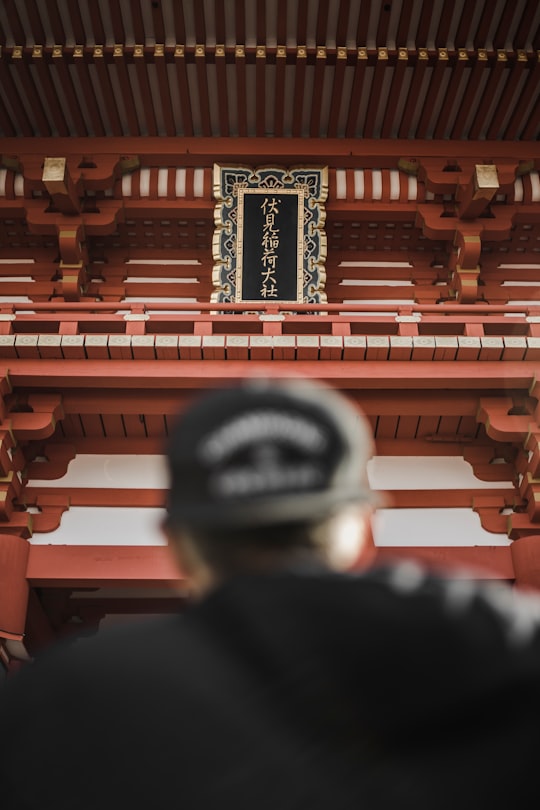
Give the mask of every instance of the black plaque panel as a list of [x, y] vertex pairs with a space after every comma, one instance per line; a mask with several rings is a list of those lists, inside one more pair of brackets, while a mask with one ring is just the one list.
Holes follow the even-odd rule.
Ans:
[[263, 301], [267, 300], [294, 301], [298, 300], [298, 279], [299, 267], [298, 244], [298, 194], [265, 192], [243, 194], [243, 244], [241, 294], [242, 300]]

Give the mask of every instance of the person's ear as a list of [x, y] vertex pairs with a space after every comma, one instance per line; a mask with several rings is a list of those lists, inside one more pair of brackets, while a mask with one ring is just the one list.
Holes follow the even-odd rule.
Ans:
[[330, 565], [337, 570], [347, 570], [366, 567], [366, 562], [369, 552], [371, 534], [370, 527], [370, 511], [363, 506], [353, 505], [342, 510], [333, 518], [330, 530], [330, 540], [328, 548], [328, 557]]
[[187, 584], [189, 592], [197, 596], [202, 595], [210, 590], [215, 585], [215, 579], [211, 571], [197, 551], [196, 545], [186, 530], [173, 527], [166, 521], [162, 523], [161, 529], [183, 581]]

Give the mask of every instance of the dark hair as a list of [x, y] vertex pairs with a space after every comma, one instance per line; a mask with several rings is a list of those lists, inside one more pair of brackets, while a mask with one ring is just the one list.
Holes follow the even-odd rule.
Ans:
[[219, 574], [230, 575], [262, 565], [267, 561], [282, 558], [285, 562], [289, 556], [306, 551], [319, 553], [323, 550], [326, 533], [324, 529], [329, 521], [325, 520], [314, 523], [290, 523], [254, 528], [228, 529], [187, 529], [188, 533], [197, 551], [208, 566]]

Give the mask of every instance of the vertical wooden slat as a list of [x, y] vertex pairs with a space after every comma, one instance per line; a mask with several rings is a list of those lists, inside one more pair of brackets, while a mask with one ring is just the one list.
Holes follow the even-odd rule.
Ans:
[[[75, 39], [75, 42], [84, 43], [86, 42], [86, 36], [79, 6], [79, 0], [67, 0], [67, 4], [71, 25]], [[123, 41], [123, 36], [122, 38], [116, 41]]]
[[303, 106], [305, 87], [306, 55], [307, 56], [306, 48], [302, 46], [297, 49], [296, 62], [294, 95], [292, 125], [292, 133], [293, 137], [301, 137], [302, 133], [302, 126]]
[[140, 0], [130, 0], [130, 11], [135, 42], [144, 46], [146, 41], [146, 35], [143, 18], [140, 5]]
[[350, 100], [345, 132], [346, 137], [350, 138], [355, 136], [360, 103], [368, 59], [366, 48], [359, 48], [357, 51], [357, 59]]
[[118, 108], [115, 102], [113, 89], [111, 83], [109, 74], [102, 47], [100, 46], [94, 48], [94, 63], [99, 84], [105, 104], [105, 108], [104, 112], [107, 116], [113, 136], [123, 136], [123, 129], [118, 112]]
[[160, 3], [152, 2], [151, 7], [152, 17], [154, 28], [155, 39], [157, 44], [164, 44], [166, 36], [162, 9]]
[[24, 108], [20, 103], [19, 92], [14, 83], [10, 68], [5, 58], [0, 60], [0, 83], [11, 107], [13, 111], [13, 115], [16, 119], [15, 123], [24, 137], [29, 137], [33, 135], [33, 127]]
[[428, 54], [426, 50], [421, 49], [417, 53], [417, 59], [408, 93], [404, 112], [399, 130], [399, 138], [408, 138], [413, 117], [425, 75], [425, 71], [428, 65]]
[[[58, 7], [58, 0], [50, 0], [47, 4], [47, 9], [49, 20], [55, 43], [66, 43], [66, 34]], [[44, 36], [43, 42], [45, 42], [45, 38]]]
[[207, 69], [205, 50], [204, 45], [197, 45], [195, 51], [195, 58], [197, 73], [197, 81], [201, 121], [202, 135], [209, 138], [212, 134], [210, 114], [210, 108], [208, 88]]
[[325, 71], [326, 71], [326, 49], [318, 46], [317, 51], [312, 96], [310, 124], [310, 136], [315, 138], [326, 133], [321, 133], [321, 104], [323, 95]]
[[197, 43], [206, 44], [206, 29], [204, 8], [204, 4], [198, 0], [193, 3], [194, 8], [194, 12], [195, 34]]
[[237, 92], [237, 115], [238, 135], [241, 137], [247, 137], [247, 107], [246, 78], [245, 49], [241, 46], [236, 46], [235, 53], [236, 76]]
[[386, 3], [380, 3], [378, 10], [379, 16], [376, 34], [376, 45], [383, 47], [387, 46], [389, 25], [390, 19], [390, 4]]
[[385, 139], [391, 137], [397, 107], [400, 100], [408, 62], [408, 52], [406, 48], [400, 47], [398, 50], [398, 58], [393, 71], [392, 82], [387, 97], [385, 111], [381, 129], [381, 137]]
[[126, 115], [128, 127], [128, 135], [133, 136], [141, 135], [139, 123], [133, 98], [133, 94], [125, 60], [124, 50], [122, 45], [116, 44], [113, 50], [113, 62], [119, 84]]
[[339, 5], [336, 28], [336, 47], [345, 47], [347, 44], [347, 38], [348, 24], [351, 4], [350, 0], [341, 0]]
[[257, 137], [264, 137], [266, 132], [266, 71], [267, 67], [266, 62], [266, 50], [263, 45], [259, 45], [256, 50], [256, 64], [255, 68], [256, 72], [256, 133]]
[[504, 49], [506, 44], [508, 33], [516, 13], [515, 4], [513, 3], [505, 3], [499, 22], [493, 37], [493, 47], [497, 49]]
[[367, 138], [372, 138], [376, 136], [374, 131], [379, 107], [380, 103], [386, 102], [382, 97], [382, 88], [386, 71], [388, 68], [388, 53], [386, 48], [378, 48], [377, 57], [377, 61], [375, 66], [373, 79], [370, 90], [366, 116], [364, 122], [364, 127], [360, 129], [360, 135]]
[[328, 35], [328, 24], [329, 4], [328, 0], [319, 0], [319, 4], [316, 25], [316, 45], [326, 46]]
[[396, 37], [396, 46], [399, 48], [407, 48], [408, 44], [407, 37], [408, 39], [408, 31], [414, 3], [414, 0], [403, 0], [401, 8]]
[[284, 134], [284, 116], [285, 94], [286, 70], [286, 49], [284, 45], [278, 45], [276, 55], [275, 90], [274, 119], [274, 131], [273, 133], [275, 137], [282, 137]]
[[34, 63], [37, 72], [47, 108], [57, 130], [59, 136], [66, 137], [70, 135], [69, 128], [62, 108], [59, 102], [56, 89], [52, 83], [49, 64], [47, 64], [42, 56], [35, 58]]
[[438, 56], [436, 64], [432, 72], [427, 92], [424, 101], [422, 113], [418, 125], [415, 136], [422, 139], [427, 137], [428, 131], [432, 122], [437, 102], [446, 72], [449, 68], [448, 54], [446, 50], [441, 48], [438, 52]]
[[[367, 40], [368, 28], [373, 6], [372, 0], [368, 0], [368, 2], [362, 2], [361, 12], [359, 16], [356, 39], [358, 47], [367, 46]], [[377, 1], [377, 8], [380, 4]]]
[[448, 48], [448, 38], [454, 10], [454, 3], [441, 3], [441, 13], [437, 30], [435, 37], [435, 46], [438, 48]]
[[226, 25], [225, 4], [220, 0], [214, 0], [214, 14], [213, 14], [216, 36], [216, 43], [226, 45]]
[[4, 14], [5, 18], [8, 23], [14, 38], [16, 44], [21, 45], [21, 46], [26, 44], [26, 39], [17, 8], [17, 0], [5, 0], [4, 5]]
[[488, 0], [487, 5], [485, 1], [483, 11], [480, 17], [478, 26], [473, 38], [473, 42], [475, 49], [484, 48], [486, 47], [487, 37], [492, 21], [492, 0]]
[[[240, 45], [245, 43], [246, 39], [245, 14], [245, 0], [235, 0], [235, 42]], [[253, 0], [249, 0], [251, 3]]]
[[297, 24], [296, 39], [297, 45], [302, 46], [307, 44], [307, 30], [308, 8], [308, 0], [298, 0]]
[[88, 66], [83, 55], [82, 48], [75, 48], [74, 59], [74, 63], [81, 88], [83, 92], [83, 97], [89, 114], [94, 136], [105, 136], [105, 130], [98, 105], [88, 71]]
[[100, 8], [97, 2], [88, 3], [88, 8], [94, 37], [96, 44], [101, 43], [105, 43], [106, 39], [105, 31], [102, 20]]
[[[44, 29], [42, 23], [41, 16], [35, 0], [26, 0], [26, 6], [28, 19], [34, 40], [35, 45], [45, 45], [46, 38]], [[53, 31], [55, 38], [55, 42], [65, 42], [65, 35], [63, 35], [63, 28], [60, 26], [62, 31], [62, 35], [58, 38], [53, 24]], [[52, 9], [49, 3], [49, 8], [44, 10], [46, 14], [49, 10], [49, 16], [52, 23], [52, 17], [51, 13]], [[57, 9], [54, 9], [56, 12], [57, 17], [58, 15]]]
[[229, 113], [228, 92], [226, 72], [226, 61], [224, 44], [216, 45], [216, 58], [215, 56], [218, 103], [219, 127], [219, 133], [220, 137], [228, 137], [230, 133], [229, 126]]
[[428, 35], [431, 24], [431, 20], [434, 9], [432, 3], [427, 3], [423, 2], [421, 10], [420, 17], [418, 21], [418, 25], [415, 36], [415, 41], [418, 48], [426, 47], [427, 45]]
[[177, 83], [179, 94], [183, 128], [183, 136], [188, 137], [193, 137], [193, 121], [189, 89], [185, 59], [184, 50], [183, 46], [177, 45], [175, 49], [174, 60], [176, 71]]
[[334, 74], [332, 96], [329, 115], [327, 131], [327, 136], [333, 138], [337, 137], [337, 130], [341, 105], [343, 98], [343, 87], [344, 79], [347, 63], [347, 48], [338, 45], [336, 57], [336, 64]]
[[126, 39], [125, 30], [121, 7], [119, 3], [109, 3], [109, 12], [111, 19], [113, 38], [114, 42], [121, 44], [125, 42]]
[[266, 17], [265, 13], [266, 7], [266, 0], [256, 0], [256, 42], [260, 45], [264, 45], [267, 39], [266, 24]]
[[[0, 129], [4, 137], [15, 137], [17, 133], [7, 109], [5, 106], [1, 96], [0, 97]], [[0, 72], [0, 81], [2, 81], [1, 74]]]
[[468, 57], [466, 49], [460, 49], [457, 55], [457, 59], [450, 74], [450, 79], [446, 89], [444, 102], [438, 118], [434, 132], [433, 137], [437, 139], [445, 137], [449, 123], [451, 113], [456, 99], [456, 95], [461, 87], [461, 82], [465, 68], [468, 64]]
[[469, 31], [471, 24], [470, 6], [469, 6], [468, 2], [464, 2], [464, 4], [454, 39], [455, 47], [458, 48], [466, 48], [469, 40]]
[[492, 104], [494, 96], [502, 80], [503, 73], [507, 66], [507, 57], [505, 51], [499, 51], [497, 55], [497, 60], [494, 66], [489, 69], [489, 75], [482, 94], [482, 98], [479, 105], [476, 109], [476, 113], [468, 137], [475, 139], [481, 136], [485, 137], [487, 128], [491, 122], [487, 120], [487, 114]]
[[[529, 78], [528, 88], [530, 87], [528, 98], [530, 99], [535, 87], [536, 87], [536, 104], [533, 105], [524, 129], [520, 137], [526, 141], [530, 141], [538, 139], [539, 135], [540, 115], [540, 105], [538, 99], [538, 94], [540, 86], [540, 60], [537, 59], [536, 67]], [[526, 88], [523, 94], [527, 93]]]
[[164, 46], [160, 44], [155, 46], [154, 51], [154, 59], [161, 103], [163, 117], [165, 128], [165, 133], [168, 137], [176, 135], [176, 129], [170, 96], [168, 72], [165, 57]]
[[502, 134], [500, 130], [503, 122], [517, 97], [516, 94], [517, 88], [523, 76], [524, 69], [527, 65], [527, 57], [525, 52], [519, 52], [510, 69], [510, 73], [491, 122], [487, 131], [486, 138], [491, 139], [498, 139]]
[[540, 49], [540, 26], [538, 26], [532, 38], [532, 48], [537, 51], [539, 51]]
[[482, 78], [482, 74], [487, 65], [487, 55], [485, 51], [478, 51], [465, 88], [462, 94], [460, 107], [454, 122], [451, 134], [452, 138], [460, 139], [463, 135], [463, 128], [472, 108], [477, 92], [479, 84]]
[[182, 3], [174, 2], [172, 5], [174, 18], [175, 32], [175, 40], [178, 45], [186, 45], [186, 34], [184, 12]]
[[276, 28], [277, 42], [280, 43], [286, 44], [287, 40], [287, 0], [278, 0]]
[[144, 54], [144, 45], [135, 45], [134, 52], [134, 62], [140, 97], [142, 103], [144, 119], [148, 135], [155, 136], [158, 134], [156, 117], [154, 107], [153, 100], [148, 77], [146, 58]]
[[[42, 103], [40, 94], [35, 85], [30, 68], [22, 58], [13, 60], [13, 64], [17, 71], [17, 75], [26, 95], [26, 102], [32, 111], [38, 130], [34, 135], [51, 136], [51, 128]], [[25, 100], [20, 98], [18, 104], [24, 106]]]

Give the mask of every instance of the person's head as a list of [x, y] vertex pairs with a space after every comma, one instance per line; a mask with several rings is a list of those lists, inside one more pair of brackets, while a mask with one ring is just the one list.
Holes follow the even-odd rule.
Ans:
[[334, 568], [348, 568], [360, 553], [373, 500], [367, 479], [367, 463], [373, 452], [372, 434], [366, 419], [342, 394], [308, 380], [277, 380], [252, 378], [199, 396], [175, 421], [169, 438], [167, 452], [170, 484], [164, 529], [170, 545], [195, 590], [205, 591], [218, 581], [245, 570], [256, 570], [288, 564], [301, 557], [317, 557]]

